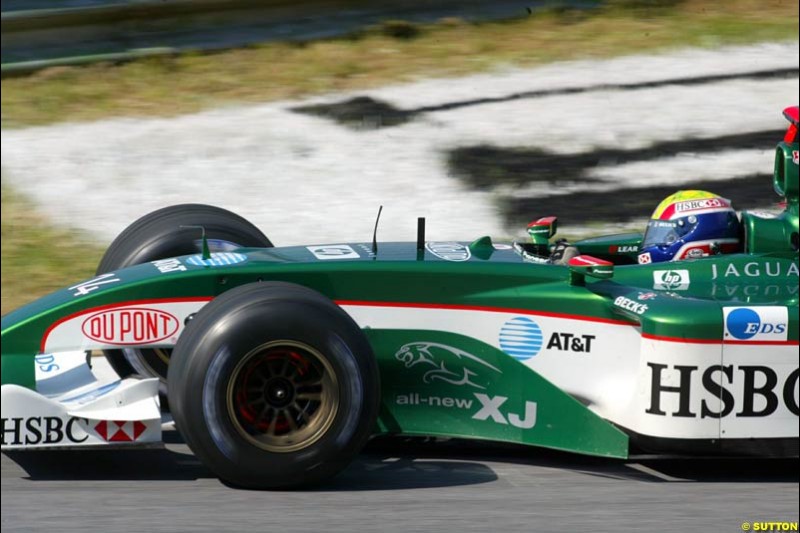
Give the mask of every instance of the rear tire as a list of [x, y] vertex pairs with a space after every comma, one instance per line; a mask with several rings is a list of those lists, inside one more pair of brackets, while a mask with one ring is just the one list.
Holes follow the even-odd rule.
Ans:
[[[205, 230], [211, 251], [226, 251], [232, 248], [245, 247], [272, 247], [270, 240], [255, 226], [240, 216], [221, 208], [199, 204], [182, 204], [168, 207], [149, 213], [128, 226], [112, 243], [106, 251], [97, 269], [97, 275], [151, 261], [196, 253], [202, 250], [197, 244], [201, 237], [201, 230], [196, 226], [202, 226]], [[122, 350], [105, 350], [105, 355], [112, 367], [120, 377], [136, 374], [160, 379], [162, 396], [166, 394], [166, 378], [170, 355], [170, 349], [126, 349]]]
[[380, 401], [379, 370], [368, 341], [356, 323], [335, 303], [310, 289], [289, 283], [266, 282], [244, 285], [226, 292], [201, 309], [183, 332], [173, 352], [168, 379], [172, 411], [176, 425], [195, 455], [224, 481], [240, 487], [260, 489], [292, 488], [315, 484], [330, 478], [348, 465], [364, 445], [375, 427]]

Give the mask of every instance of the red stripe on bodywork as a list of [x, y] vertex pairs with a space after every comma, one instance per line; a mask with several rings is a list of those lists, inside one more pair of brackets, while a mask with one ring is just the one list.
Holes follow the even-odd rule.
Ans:
[[181, 298], [170, 298], [154, 299], [136, 300], [109, 304], [80, 311], [59, 319], [48, 327], [43, 336], [40, 345], [40, 353], [45, 353], [46, 341], [53, 330], [61, 324], [74, 318], [84, 315], [109, 309], [134, 306], [135, 305], [140, 305], [172, 303], [207, 302], [212, 300], [214, 297], [183, 297]]
[[719, 344], [742, 345], [754, 345], [769, 346], [774, 345], [779, 346], [790, 345], [798, 345], [800, 342], [791, 340], [783, 341], [745, 341], [737, 340], [733, 341], [712, 339], [695, 339], [681, 338], [662, 336], [646, 333], [642, 333], [642, 338], [660, 341], [693, 344]]
[[336, 303], [341, 306], [345, 305], [375, 307], [404, 308], [436, 309], [449, 310], [481, 311], [539, 316], [569, 319], [611, 324], [624, 325], [639, 325], [635, 322], [624, 320], [601, 318], [526, 309], [451, 304], [429, 303], [388, 302], [366, 301], [336, 300]]
[[796, 346], [800, 345], [800, 341], [791, 340], [783, 341], [762, 341], [726, 340], [723, 344], [740, 345], [744, 345], [781, 346]]
[[[536, 310], [450, 304], [394, 302], [382, 302], [343, 300], [338, 300], [334, 302], [341, 306], [354, 306], [400, 308], [438, 309], [447, 310], [481, 311], [551, 317], [620, 325], [638, 326], [638, 323], [629, 321], [550, 312]], [[670, 342], [678, 342], [690, 344], [722, 344], [723, 340], [709, 339], [694, 339], [660, 336], [642, 332], [642, 338]], [[725, 341], [726, 344], [764, 345], [798, 345], [798, 341]]]

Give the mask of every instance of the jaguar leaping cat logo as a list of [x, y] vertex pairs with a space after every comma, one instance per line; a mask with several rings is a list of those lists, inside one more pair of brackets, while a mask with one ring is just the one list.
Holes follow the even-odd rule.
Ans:
[[413, 342], [403, 346], [396, 352], [395, 357], [398, 361], [402, 362], [406, 368], [412, 368], [420, 365], [427, 370], [423, 375], [423, 383], [430, 383], [437, 380], [459, 386], [466, 385], [482, 390], [486, 388], [474, 382], [471, 378], [478, 377], [477, 373], [464, 366], [468, 360], [499, 373], [503, 373], [499, 369], [475, 356], [457, 348], [433, 342]]

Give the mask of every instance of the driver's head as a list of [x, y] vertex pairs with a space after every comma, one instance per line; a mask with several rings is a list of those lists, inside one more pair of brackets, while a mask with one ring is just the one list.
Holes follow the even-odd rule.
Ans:
[[640, 264], [698, 258], [719, 253], [732, 253], [740, 250], [740, 221], [729, 200], [705, 191], [690, 190], [677, 192], [663, 200], [655, 210], [648, 225], [638, 258]]

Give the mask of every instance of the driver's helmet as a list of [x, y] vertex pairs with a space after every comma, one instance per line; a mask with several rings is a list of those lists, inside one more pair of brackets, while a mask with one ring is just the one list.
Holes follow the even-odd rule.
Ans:
[[642, 264], [698, 258], [719, 253], [732, 253], [740, 250], [740, 221], [729, 200], [709, 192], [696, 190], [688, 190], [675, 193], [663, 200], [655, 210], [648, 225], [638, 257], [638, 262]]

